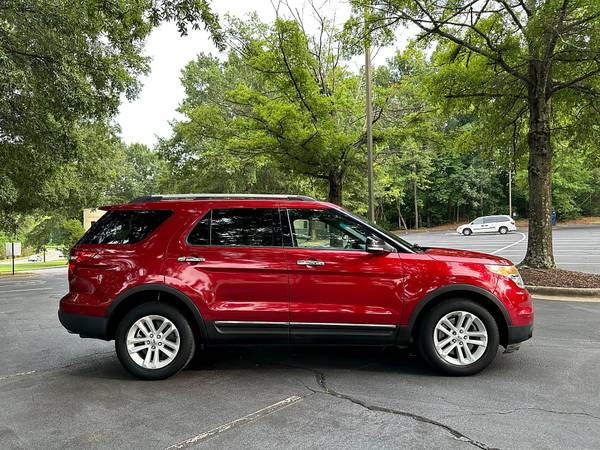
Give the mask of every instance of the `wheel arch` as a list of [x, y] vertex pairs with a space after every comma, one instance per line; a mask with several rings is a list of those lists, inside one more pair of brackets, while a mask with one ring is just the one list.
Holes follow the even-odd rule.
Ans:
[[406, 338], [409, 340], [414, 339], [415, 335], [419, 328], [421, 322], [431, 308], [443, 301], [450, 298], [463, 298], [471, 300], [477, 303], [490, 312], [498, 324], [501, 345], [506, 346], [508, 338], [508, 329], [513, 324], [505, 307], [495, 295], [484, 289], [476, 286], [465, 284], [458, 284], [440, 288], [433, 291], [424, 297], [415, 308], [411, 315], [407, 328]]
[[175, 307], [187, 318], [194, 333], [197, 343], [206, 342], [207, 333], [204, 321], [197, 307], [189, 297], [180, 291], [172, 287], [158, 283], [152, 283], [134, 287], [127, 290], [119, 295], [110, 305], [105, 316], [107, 319], [107, 339], [114, 339], [115, 333], [120, 319], [129, 311], [137, 305], [151, 301], [155, 301], [167, 303]]

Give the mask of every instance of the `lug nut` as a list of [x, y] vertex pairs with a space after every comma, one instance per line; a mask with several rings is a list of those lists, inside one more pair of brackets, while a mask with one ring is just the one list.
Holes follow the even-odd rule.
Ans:
[[162, 346], [162, 342], [160, 342], [159, 341], [158, 346]]
[[161, 337], [160, 333], [158, 336], [157, 334], [157, 338], [160, 339]]
[[451, 334], [456, 335], [457, 334], [456, 331], [452, 331], [454, 332]]
[[150, 348], [155, 349], [155, 346], [154, 345]]
[[147, 342], [146, 340], [146, 344], [149, 345], [150, 343], [149, 339]]

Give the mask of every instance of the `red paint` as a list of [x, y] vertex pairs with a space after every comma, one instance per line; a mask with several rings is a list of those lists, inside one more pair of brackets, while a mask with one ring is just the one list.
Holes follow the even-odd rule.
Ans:
[[[376, 254], [358, 250], [320, 250], [284, 247], [258, 248], [223, 247], [193, 247], [186, 243], [187, 235], [197, 221], [211, 208], [236, 207], [261, 208], [340, 208], [324, 202], [267, 200], [181, 200], [120, 205], [105, 209], [169, 209], [174, 213], [145, 239], [136, 244], [75, 246], [69, 268], [69, 293], [59, 302], [62, 312], [99, 317], [105, 316], [112, 301], [132, 288], [151, 283], [159, 283], [176, 289], [191, 299], [205, 320], [339, 323], [405, 325], [410, 322], [416, 307], [429, 294], [448, 285], [465, 284], [480, 288], [496, 296], [504, 307], [514, 326], [531, 324], [533, 320], [532, 302], [528, 292], [511, 281], [487, 270], [485, 264], [511, 264], [508, 260], [488, 254], [446, 249], [431, 249], [418, 253], [399, 253]], [[298, 266], [296, 261], [314, 259], [325, 262], [325, 266]], [[178, 262], [178, 257], [204, 257], [204, 263]]]

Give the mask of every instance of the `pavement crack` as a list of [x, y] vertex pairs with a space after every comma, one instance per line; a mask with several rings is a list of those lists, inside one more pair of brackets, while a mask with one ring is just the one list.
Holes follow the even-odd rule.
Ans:
[[[538, 407], [521, 407], [503, 411], [496, 411], [479, 413], [470, 413], [461, 415], [461, 417], [475, 415], [479, 416], [500, 415], [508, 415], [516, 413], [522, 411], [538, 411], [553, 414], [559, 415], [578, 416], [588, 417], [596, 420], [600, 420], [600, 416], [597, 416], [587, 412], [565, 411], [549, 409]], [[446, 416], [447, 418], [456, 417], [457, 416], [450, 416]]]
[[442, 429], [451, 434], [453, 438], [471, 445], [478, 448], [488, 450], [494, 450], [496, 449], [469, 437], [448, 425], [430, 418], [417, 414], [409, 412], [381, 406], [369, 404], [361, 399], [339, 392], [333, 389], [328, 385], [325, 373], [316, 369], [298, 366], [277, 363], [277, 365], [308, 371], [314, 374], [316, 383], [321, 390], [312, 388], [303, 383], [305, 387], [314, 393], [318, 393], [331, 396], [349, 401], [370, 411], [391, 414], [409, 418], [418, 422], [428, 424]]

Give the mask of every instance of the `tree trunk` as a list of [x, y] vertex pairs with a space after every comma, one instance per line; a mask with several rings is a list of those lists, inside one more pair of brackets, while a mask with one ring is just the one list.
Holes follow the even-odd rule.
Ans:
[[553, 255], [551, 214], [552, 208], [552, 161], [553, 153], [550, 138], [550, 116], [551, 112], [550, 103], [542, 91], [530, 86], [528, 99], [530, 116], [528, 139], [529, 153], [528, 173], [529, 195], [529, 230], [527, 250], [523, 265], [536, 268], [551, 268], [555, 267]]
[[329, 174], [329, 183], [328, 202], [342, 206], [342, 195], [343, 179], [343, 175], [339, 174]]

